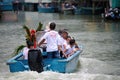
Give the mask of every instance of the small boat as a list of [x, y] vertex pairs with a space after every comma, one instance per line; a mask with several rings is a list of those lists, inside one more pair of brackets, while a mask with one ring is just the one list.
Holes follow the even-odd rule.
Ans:
[[62, 13], [66, 15], [69, 14], [74, 14], [74, 9], [72, 8], [67, 8], [69, 9], [65, 9], [61, 10], [64, 12]]
[[120, 9], [118, 8], [110, 8], [107, 10], [106, 8], [104, 14], [102, 14], [102, 18], [106, 20], [120, 20]]
[[54, 13], [55, 12], [54, 8], [50, 7], [47, 8], [38, 6], [38, 12], [41, 13]]
[[[74, 14], [82, 14], [89, 15], [93, 14], [93, 8], [91, 7], [80, 7], [82, 8], [77, 8], [74, 10]], [[102, 13], [103, 9], [102, 7], [97, 7], [95, 8], [94, 9], [94, 14], [98, 14]]]
[[[81, 52], [82, 54], [83, 49], [82, 51], [82, 47], [80, 47], [80, 50], [75, 52], [73, 55], [67, 58], [57, 58], [51, 59], [43, 58], [43, 67], [44, 71], [53, 71], [63, 73], [70, 73], [75, 71], [77, 67], [79, 60], [79, 56]], [[13, 72], [26, 71], [30, 70], [28, 63], [28, 60], [24, 60], [23, 58], [23, 54], [21, 51], [19, 54], [13, 57], [7, 61], [7, 64], [9, 67], [10, 72]], [[46, 52], [43, 52], [42, 55], [45, 56], [46, 54]]]
[[4, 11], [12, 11], [13, 9], [12, 3], [3, 2], [0, 4], [1, 6], [1, 10]]
[[38, 12], [43, 13], [55, 13], [56, 11], [57, 6], [55, 6], [51, 0], [43, 0], [39, 3], [38, 8]]
[[2, 11], [12, 11], [13, 9], [12, 2], [0, 2], [0, 7]]

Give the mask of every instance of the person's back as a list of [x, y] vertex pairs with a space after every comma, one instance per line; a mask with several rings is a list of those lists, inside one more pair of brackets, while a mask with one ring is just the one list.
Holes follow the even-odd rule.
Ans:
[[[46, 41], [47, 41], [47, 45], [45, 46], [47, 46], [47, 50], [46, 50], [48, 54], [49, 59], [50, 58], [55, 58], [60, 56], [56, 54], [58, 54], [58, 47], [59, 37], [58, 39], [59, 35], [57, 31], [55, 31], [55, 26], [57, 25], [53, 22], [49, 24], [51, 25], [48, 27], [50, 27], [50, 31], [46, 32], [44, 36], [43, 36], [41, 40], [38, 44], [38, 46], [39, 46], [45, 42]], [[49, 55], [50, 54], [52, 55]]]
[[58, 50], [58, 44], [57, 46], [58, 40], [58, 33], [56, 31], [52, 30], [48, 32], [47, 32], [44, 37], [46, 37], [47, 43], [47, 51], [49, 52]]

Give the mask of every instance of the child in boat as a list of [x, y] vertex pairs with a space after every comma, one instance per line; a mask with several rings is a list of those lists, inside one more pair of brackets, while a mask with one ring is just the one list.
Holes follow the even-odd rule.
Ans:
[[25, 60], [28, 60], [28, 51], [33, 48], [34, 48], [34, 45], [32, 41], [26, 40], [27, 47], [24, 47], [23, 50], [23, 55]]
[[77, 51], [79, 50], [79, 48], [75, 41], [75, 39], [70, 39], [69, 44], [69, 46], [67, 47], [69, 47], [65, 53], [66, 53], [67, 57], [71, 56], [72, 55]]

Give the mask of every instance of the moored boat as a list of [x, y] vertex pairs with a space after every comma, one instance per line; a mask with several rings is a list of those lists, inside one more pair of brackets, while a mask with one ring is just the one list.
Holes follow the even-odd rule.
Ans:
[[12, 2], [0, 2], [0, 6], [2, 11], [12, 11], [13, 9], [13, 7]]
[[39, 2], [38, 8], [38, 12], [43, 13], [52, 13], [56, 12], [57, 7], [55, 2], [54, 2], [50, 0], [41, 0], [43, 1]]
[[46, 8], [47, 7], [42, 7], [38, 6], [38, 12], [43, 13], [54, 13], [55, 12], [54, 8], [50, 7]]
[[[93, 12], [93, 8], [91, 7], [79, 7], [81, 8], [77, 8], [74, 10], [74, 14], [84, 14], [88, 15], [93, 14]], [[103, 9], [102, 7], [96, 7], [95, 9], [94, 7], [94, 11], [95, 13], [94, 14], [99, 14], [102, 13]]]
[[[81, 54], [83, 50], [82, 51], [82, 47], [80, 47], [80, 50], [76, 52], [71, 56], [67, 58], [57, 58], [51, 59], [43, 58], [43, 67], [44, 71], [53, 71], [63, 73], [70, 73], [75, 71], [77, 67], [79, 59], [80, 52]], [[19, 54], [13, 57], [7, 61], [7, 65], [9, 66], [10, 72], [13, 72], [26, 71], [30, 70], [28, 63], [28, 60], [24, 60], [23, 58], [23, 54], [21, 51]], [[45, 56], [46, 54], [46, 52], [43, 52], [42, 55]]]
[[63, 11], [63, 14], [74, 14], [74, 9], [72, 8], [67, 8], [69, 9], [65, 9], [61, 10]]
[[120, 20], [120, 9], [118, 8], [110, 8], [107, 10], [106, 8], [104, 14], [102, 16], [103, 19], [108, 20]]

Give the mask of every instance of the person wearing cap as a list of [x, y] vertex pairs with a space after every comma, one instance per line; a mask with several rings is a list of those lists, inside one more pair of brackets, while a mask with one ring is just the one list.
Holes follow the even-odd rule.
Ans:
[[40, 46], [46, 41], [47, 41], [47, 45], [46, 43], [47, 49], [46, 48], [47, 53], [47, 58], [59, 58], [60, 56], [58, 50], [59, 37], [58, 39], [59, 35], [57, 31], [55, 31], [56, 25], [54, 22], [51, 22], [49, 26], [49, 28], [50, 30], [44, 34], [42, 38], [38, 41], [38, 46]]

